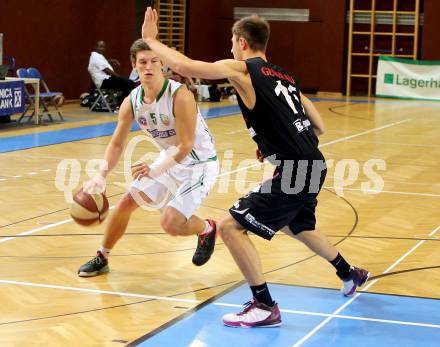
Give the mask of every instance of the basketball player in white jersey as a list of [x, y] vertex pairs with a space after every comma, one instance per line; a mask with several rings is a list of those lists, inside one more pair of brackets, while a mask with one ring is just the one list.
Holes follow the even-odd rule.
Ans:
[[199, 267], [208, 261], [214, 249], [216, 234], [216, 226], [214, 221], [201, 219], [194, 214], [215, 183], [219, 168], [213, 139], [195, 101], [192, 93], [183, 84], [164, 78], [162, 71], [162, 62], [141, 38], [134, 42], [130, 50], [133, 67], [139, 73], [141, 85], [133, 90], [123, 102], [120, 108], [117, 127], [107, 148], [104, 157], [108, 167], [101, 169], [98, 175], [83, 185], [83, 190], [90, 193], [103, 188], [106, 176], [117, 165], [134, 119], [143, 132], [154, 140], [161, 150], [159, 157], [153, 164], [142, 163], [132, 166], [132, 175], [134, 179], [129, 190], [118, 203], [107, 224], [102, 244], [94, 258], [79, 268], [78, 275], [84, 277], [95, 276], [109, 271], [108, 258], [111, 250], [126, 230], [131, 214], [142, 204], [162, 207], [160, 224], [167, 233], [174, 236], [198, 235], [197, 249], [193, 257], [193, 263]]

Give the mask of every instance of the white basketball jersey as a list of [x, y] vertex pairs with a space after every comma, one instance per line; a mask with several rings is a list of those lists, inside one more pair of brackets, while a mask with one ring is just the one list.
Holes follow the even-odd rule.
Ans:
[[[183, 84], [172, 80], [165, 79], [164, 84], [161, 91], [154, 102], [150, 104], [143, 102], [144, 92], [142, 85], [141, 85], [131, 91], [130, 98], [132, 109], [135, 119], [141, 128], [148, 136], [152, 137], [161, 149], [166, 150], [170, 147], [178, 145], [176, 133], [175, 116], [173, 111], [174, 105], [174, 96], [177, 91]], [[185, 164], [193, 164], [203, 162], [210, 160], [216, 160], [216, 152], [213, 138], [197, 106], [197, 121], [193, 148], [189, 155], [180, 163]]]

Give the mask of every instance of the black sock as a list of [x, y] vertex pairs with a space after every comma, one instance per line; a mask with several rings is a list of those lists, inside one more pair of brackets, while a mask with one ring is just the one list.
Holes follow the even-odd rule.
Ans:
[[271, 297], [269, 290], [266, 283], [264, 283], [264, 284], [256, 286], [250, 286], [252, 292], [254, 297], [258, 302], [263, 303], [268, 306], [270, 307], [274, 306], [274, 302]]
[[342, 279], [348, 279], [350, 276], [350, 266], [346, 261], [341, 255], [339, 252], [338, 254], [334, 260], [330, 261], [330, 263], [334, 266], [337, 271], [336, 273], [339, 278]]

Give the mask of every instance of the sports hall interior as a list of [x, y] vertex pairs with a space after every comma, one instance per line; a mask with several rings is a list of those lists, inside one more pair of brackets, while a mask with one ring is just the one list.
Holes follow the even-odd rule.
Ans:
[[[171, 237], [160, 228], [158, 211], [136, 210], [122, 239], [112, 251], [110, 273], [92, 278], [77, 277], [78, 267], [92, 257], [100, 245], [106, 222], [93, 227], [81, 227], [71, 219], [63, 188], [76, 189], [90, 176], [89, 160], [101, 159], [117, 123], [117, 112], [93, 111], [80, 105], [80, 95], [89, 92], [92, 82], [87, 70], [88, 58], [97, 40], [106, 41], [107, 55], [120, 61], [119, 73], [127, 77], [132, 69], [129, 54], [130, 44], [140, 37], [144, 12], [148, 1], [134, 0], [119, 1], [53, 0], [31, 1], [1, 0], [0, 5], [0, 31], [3, 35], [2, 55], [15, 57], [15, 69], [37, 67], [52, 91], [60, 91], [65, 99], [60, 108], [63, 121], [50, 104], [51, 120], [40, 104], [41, 119], [26, 117], [19, 122], [20, 113], [10, 115], [10, 121], [0, 123], [0, 346], [220, 346], [440, 346], [440, 74], [437, 99], [376, 97], [376, 72], [380, 55], [440, 64], [440, 1], [436, 0], [158, 0], [153, 3], [159, 11], [159, 38], [194, 59], [212, 61], [231, 58], [231, 25], [244, 14], [260, 11], [270, 16], [271, 35], [266, 57], [291, 72], [324, 119], [327, 131], [319, 138], [321, 151], [331, 164], [317, 207], [317, 226], [351, 263], [368, 269], [372, 276], [353, 298], [344, 298], [339, 291], [341, 284], [330, 264], [284, 233], [279, 233], [269, 242], [250, 234], [261, 257], [266, 279], [278, 302], [283, 316], [283, 326], [269, 329], [236, 329], [222, 326], [221, 315], [239, 309], [249, 298], [249, 288], [220, 236], [210, 262], [199, 268], [190, 263], [196, 244], [196, 237]], [[256, 146], [249, 135], [235, 99], [223, 94], [220, 101], [199, 101], [199, 106], [214, 137], [221, 170], [214, 188], [196, 213], [202, 217], [220, 220], [236, 200], [271, 174], [271, 164], [258, 162], [255, 155]], [[122, 159], [108, 177], [107, 192], [111, 211], [128, 187], [127, 170]], [[372, 159], [385, 164], [376, 170], [385, 184], [378, 190], [372, 183], [366, 166]], [[139, 159], [145, 152], [158, 152], [150, 142], [138, 144], [132, 156]], [[356, 179], [348, 180], [349, 170], [339, 170], [348, 160], [357, 162]], [[60, 163], [67, 158], [80, 168], [78, 177], [70, 169], [60, 170]], [[142, 134], [135, 125], [128, 138]]]

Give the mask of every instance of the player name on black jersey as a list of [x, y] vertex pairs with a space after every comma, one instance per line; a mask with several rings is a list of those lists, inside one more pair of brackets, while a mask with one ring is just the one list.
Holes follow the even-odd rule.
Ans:
[[291, 74], [280, 67], [265, 61], [261, 58], [257, 57], [245, 60], [256, 95], [256, 103], [253, 109], [249, 110], [238, 96], [238, 101], [249, 132], [263, 154], [267, 157], [275, 155], [276, 159], [285, 160], [303, 160], [324, 159], [318, 148], [318, 140], [301, 102], [300, 90]]

